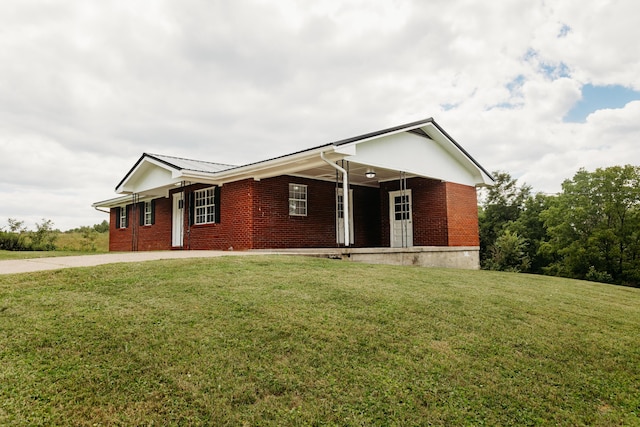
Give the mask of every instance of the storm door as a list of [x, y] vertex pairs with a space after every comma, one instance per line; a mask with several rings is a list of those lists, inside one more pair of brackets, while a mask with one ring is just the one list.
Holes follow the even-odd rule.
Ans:
[[172, 218], [172, 247], [182, 247], [184, 239], [184, 200], [183, 193], [173, 193]]
[[405, 190], [389, 192], [390, 200], [390, 237], [391, 247], [409, 247], [413, 246], [412, 206], [412, 198], [410, 188]]

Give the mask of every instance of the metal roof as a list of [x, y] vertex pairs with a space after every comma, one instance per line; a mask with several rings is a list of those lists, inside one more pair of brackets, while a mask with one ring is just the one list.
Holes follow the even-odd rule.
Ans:
[[201, 172], [214, 173], [234, 168], [237, 165], [230, 165], [204, 161], [191, 159], [182, 158], [158, 154], [146, 153], [148, 157], [153, 158], [169, 166], [179, 170], [187, 170]]

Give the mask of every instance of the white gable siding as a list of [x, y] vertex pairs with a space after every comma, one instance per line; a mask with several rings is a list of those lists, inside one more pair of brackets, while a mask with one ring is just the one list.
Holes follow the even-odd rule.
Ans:
[[139, 194], [165, 186], [172, 184], [170, 183], [177, 181], [172, 177], [172, 173], [170, 170], [155, 166], [156, 165], [146, 164], [132, 176], [123, 189], [125, 191]]
[[[468, 161], [464, 164], [464, 158], [446, 150], [438, 143], [433, 140], [410, 133], [404, 132], [356, 144], [356, 155], [347, 157], [347, 160], [367, 165], [407, 172], [436, 179], [472, 186], [476, 185], [478, 178], [478, 173], [474, 164]], [[455, 158], [459, 157], [462, 161]]]

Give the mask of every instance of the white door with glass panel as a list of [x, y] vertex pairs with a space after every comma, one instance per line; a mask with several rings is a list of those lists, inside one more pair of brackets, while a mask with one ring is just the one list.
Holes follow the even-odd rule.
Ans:
[[173, 193], [172, 220], [172, 247], [182, 247], [184, 239], [184, 199], [182, 193]]
[[407, 190], [397, 191], [389, 193], [390, 199], [390, 235], [391, 247], [409, 247], [413, 246], [412, 206], [411, 190]]
[[[344, 192], [343, 188], [336, 189], [336, 208], [337, 216], [336, 214], [337, 225], [336, 229], [337, 235], [337, 240], [338, 244], [344, 244], [345, 240], [344, 201]], [[349, 236], [350, 244], [354, 244], [354, 234], [353, 211], [353, 190], [349, 190]]]

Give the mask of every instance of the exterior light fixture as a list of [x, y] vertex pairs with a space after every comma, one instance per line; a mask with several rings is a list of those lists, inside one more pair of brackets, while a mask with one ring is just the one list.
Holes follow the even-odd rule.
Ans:
[[365, 174], [365, 177], [371, 179], [371, 178], [375, 178], [376, 174], [374, 170], [372, 169], [368, 169]]

